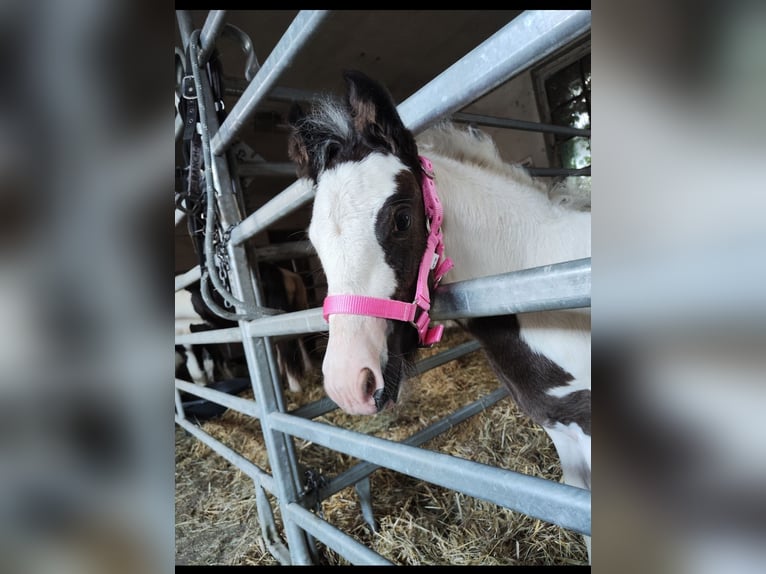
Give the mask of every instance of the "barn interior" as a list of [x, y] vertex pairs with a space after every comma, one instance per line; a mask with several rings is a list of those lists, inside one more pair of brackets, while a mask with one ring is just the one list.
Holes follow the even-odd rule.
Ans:
[[[383, 83], [399, 104], [520, 15], [519, 10], [391, 10], [381, 11], [345, 10], [331, 12], [304, 48], [294, 55], [237, 136], [242, 156], [243, 218], [253, 213], [295, 182], [295, 168], [287, 156], [288, 114], [293, 102], [308, 106], [313, 95], [344, 92], [343, 70], [358, 69]], [[492, 505], [434, 488], [382, 469], [374, 474], [375, 504], [403, 510], [397, 518], [381, 513], [382, 536], [368, 533], [351, 488], [322, 503], [324, 514], [346, 531], [402, 564], [585, 564], [588, 559], [581, 535], [503, 510], [494, 514]], [[590, 198], [590, 32], [548, 53], [495, 88], [450, 115], [452, 120], [485, 130], [495, 141], [504, 161], [522, 164], [548, 183], [571, 176]], [[252, 482], [204, 445], [176, 429], [176, 559], [178, 564], [211, 564], [270, 565], [278, 563], [264, 546], [255, 515]], [[552, 445], [540, 428], [534, 429], [510, 401], [505, 401], [434, 441], [428, 447], [557, 481], [561, 477]], [[420, 397], [411, 397], [414, 411], [361, 421], [337, 412], [326, 415], [323, 420], [364, 433], [403, 441], [427, 420], [440, 417], [498, 387], [483, 357], [474, 354], [419, 378]], [[216, 56], [221, 64], [225, 110], [231, 110], [247, 86], [246, 70], [263, 65], [300, 11], [294, 10], [227, 10], [224, 19], [245, 34], [223, 33], [216, 42]], [[267, 468], [270, 464], [258, 424], [231, 410], [222, 417], [201, 424], [208, 433]], [[311, 203], [278, 219], [248, 241], [255, 251], [276, 244], [306, 241], [311, 214]], [[318, 259], [301, 256], [276, 262], [300, 274], [307, 286], [311, 306], [320, 306], [326, 290]], [[200, 263], [184, 219], [176, 212], [175, 241], [175, 275], [187, 272]], [[321, 458], [314, 445], [298, 442], [303, 463], [340, 471], [353, 465], [347, 457]], [[469, 341], [465, 335], [452, 333], [423, 357]], [[298, 401], [288, 395], [288, 409], [323, 397], [320, 382]], [[507, 456], [505, 437], [514, 434], [526, 445], [517, 456]], [[189, 11], [193, 29], [204, 29], [209, 11]], [[324, 548], [320, 564], [345, 565], [349, 562]], [[177, 189], [184, 160], [178, 136], [176, 152]], [[454, 515], [454, 522], [441, 532], [437, 524]], [[177, 26], [175, 46], [183, 46]]]
[[[263, 163], [243, 188], [247, 216], [295, 181], [295, 173], [287, 155], [288, 113], [296, 94], [344, 93], [342, 70], [357, 69], [382, 82], [398, 104], [520, 14], [516, 10], [434, 11], [422, 10], [350, 11], [333, 11], [310, 40], [310, 48], [298, 52], [278, 78], [277, 86], [246, 123], [239, 135], [255, 165]], [[504, 118], [590, 130], [590, 38], [587, 34], [495, 88], [456, 113], [452, 119], [475, 125], [495, 138], [503, 159], [535, 168], [590, 168], [590, 139], [585, 136], [563, 135], [493, 126]], [[226, 20], [248, 35], [257, 64], [263, 64], [299, 11], [294, 10], [226, 11]], [[223, 34], [216, 45], [223, 72], [226, 110], [234, 106], [247, 82], [245, 76], [249, 56], [238, 37]], [[312, 208], [309, 204], [275, 222], [251, 240], [254, 246], [304, 239]], [[199, 263], [185, 224], [175, 226], [175, 274], [182, 273]], [[203, 28], [208, 11], [190, 11], [194, 28]], [[179, 145], [176, 166], [183, 165]], [[176, 26], [176, 47], [182, 44]], [[590, 177], [579, 177], [586, 186]]]

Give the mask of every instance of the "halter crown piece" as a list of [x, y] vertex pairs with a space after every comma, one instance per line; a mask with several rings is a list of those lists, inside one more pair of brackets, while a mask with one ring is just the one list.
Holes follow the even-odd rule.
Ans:
[[427, 158], [420, 156], [420, 162], [426, 176], [423, 180], [422, 189], [427, 225], [429, 232], [425, 251], [420, 264], [415, 298], [412, 303], [397, 300], [347, 294], [328, 295], [323, 302], [323, 314], [325, 321], [331, 314], [350, 314], [371, 316], [412, 323], [417, 329], [421, 346], [430, 346], [440, 341], [443, 333], [443, 325], [430, 326], [430, 296], [428, 284], [429, 274], [433, 273], [433, 284], [435, 288], [441, 279], [453, 266], [451, 259], [444, 256], [443, 234], [441, 228], [443, 217], [443, 209], [438, 197], [434, 181], [433, 166]]

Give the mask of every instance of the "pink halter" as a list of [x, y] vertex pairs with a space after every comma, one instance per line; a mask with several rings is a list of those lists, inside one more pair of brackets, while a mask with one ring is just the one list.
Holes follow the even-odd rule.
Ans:
[[441, 226], [443, 218], [443, 210], [436, 191], [432, 163], [426, 158], [420, 155], [420, 161], [426, 176], [423, 180], [422, 189], [427, 225], [429, 232], [426, 248], [419, 269], [415, 298], [412, 303], [396, 300], [346, 294], [329, 295], [324, 299], [323, 314], [326, 322], [330, 314], [349, 314], [364, 315], [413, 323], [418, 331], [420, 344], [428, 347], [441, 340], [444, 325], [439, 325], [429, 328], [430, 320], [428, 312], [430, 308], [430, 297], [428, 285], [428, 275], [433, 271], [434, 287], [453, 266], [451, 259], [443, 257], [444, 247]]

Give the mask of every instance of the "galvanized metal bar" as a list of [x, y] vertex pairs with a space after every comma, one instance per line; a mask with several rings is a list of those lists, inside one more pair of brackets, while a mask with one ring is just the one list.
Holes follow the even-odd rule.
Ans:
[[298, 259], [315, 255], [316, 253], [312, 243], [307, 240], [302, 241], [297, 241], [274, 244], [258, 247], [254, 252], [256, 261], [276, 261], [292, 259]]
[[430, 357], [425, 358], [417, 362], [415, 366], [415, 372], [417, 376], [427, 371], [482, 348], [480, 344], [477, 340], [471, 340]]
[[356, 565], [394, 565], [383, 557], [355, 539], [296, 503], [291, 503], [285, 506], [285, 510], [292, 519], [319, 540], [351, 562]]
[[243, 342], [243, 346], [252, 382], [254, 396], [262, 411], [261, 424], [269, 461], [274, 475], [276, 486], [275, 494], [283, 514], [283, 523], [291, 558], [291, 563], [308, 565], [312, 562], [307, 540], [303, 531], [291, 520], [285, 517], [285, 506], [291, 501], [299, 498], [302, 487], [302, 477], [299, 472], [292, 438], [272, 428], [268, 421], [268, 413], [274, 414], [284, 411], [283, 398], [277, 371], [273, 369], [273, 353], [268, 338], [252, 338]]
[[194, 28], [191, 13], [187, 10], [176, 10], [176, 16], [178, 24], [179, 32], [181, 38], [183, 49], [186, 50], [191, 35]]
[[244, 399], [237, 396], [222, 392], [211, 388], [205, 387], [176, 378], [175, 381], [175, 387], [188, 393], [226, 407], [229, 409], [251, 416], [257, 419], [261, 419], [261, 411], [257, 403], [250, 399]]
[[175, 291], [181, 290], [195, 282], [200, 280], [201, 274], [199, 265], [198, 265], [183, 273], [175, 276]]
[[242, 342], [249, 338], [268, 337], [283, 335], [298, 335], [306, 333], [326, 331], [328, 327], [322, 316], [322, 308], [316, 308], [307, 310], [272, 316], [244, 323], [245, 335], [241, 334], [238, 327], [197, 332], [180, 335], [176, 335], [175, 340], [176, 344], [193, 345]]
[[[253, 290], [247, 258], [245, 250], [239, 246], [227, 245], [233, 291], [241, 290], [245, 295], [229, 294], [218, 275], [213, 256], [213, 224], [215, 217], [215, 206], [217, 202], [220, 221], [223, 230], [241, 222], [241, 216], [226, 156], [212, 156], [210, 148], [210, 138], [219, 128], [211, 89], [207, 75], [200, 70], [199, 62], [193, 50], [190, 58], [197, 94], [200, 118], [200, 127], [204, 161], [207, 168], [205, 173], [207, 200], [204, 247], [208, 257], [206, 257], [208, 276], [219, 293], [240, 312], [258, 316], [261, 312], [257, 294]], [[195, 29], [190, 38], [190, 42], [196, 47], [198, 42], [200, 31]], [[253, 298], [257, 301], [256, 306], [249, 303]]]
[[472, 113], [458, 112], [451, 115], [452, 121], [466, 123], [517, 130], [557, 134], [561, 135], [591, 137], [591, 130], [575, 128], [568, 126], [564, 126], [507, 118], [502, 118]]
[[[224, 344], [239, 343], [244, 341], [239, 327], [230, 327], [232, 328], [212, 329], [204, 331], [176, 335], [175, 340], [175, 344], [192, 345], [215, 344]], [[287, 335], [258, 335], [266, 337], [275, 342], [286, 339], [295, 338], [299, 334], [294, 333]]]
[[[246, 57], [244, 74], [245, 78], [245, 87], [255, 76], [260, 68], [260, 64], [251, 39], [248, 34], [238, 27], [228, 22], [223, 29], [223, 36], [230, 38], [238, 43], [240, 48]], [[222, 76], [222, 80], [225, 85], [226, 78]], [[225, 86], [224, 94], [226, 94]]]
[[587, 490], [548, 480], [388, 440], [277, 412], [267, 415], [272, 428], [421, 480], [469, 495], [587, 535], [591, 534], [591, 493]]
[[[436, 321], [454, 319], [550, 310], [571, 309], [589, 307], [591, 303], [591, 258], [576, 260], [458, 282], [440, 286], [435, 291], [430, 316]], [[244, 322], [245, 337], [257, 337], [287, 335], [296, 335], [329, 330], [320, 307], [301, 311], [265, 317], [256, 320]], [[176, 344], [203, 344], [229, 342], [237, 342], [237, 336], [232, 329], [220, 329], [176, 336]]]
[[358, 497], [363, 517], [373, 532], [378, 532], [379, 528], [374, 516], [374, 512], [372, 506], [372, 500], [369, 475], [357, 481], [354, 486]]
[[258, 177], [262, 176], [283, 177], [296, 177], [296, 165], [292, 162], [262, 162], [240, 162], [239, 167], [239, 177]]
[[241, 470], [260, 485], [272, 495], [276, 494], [274, 478], [256, 465], [232, 449], [211, 436], [196, 425], [176, 415], [174, 422], [208, 446], [221, 456]]
[[285, 68], [289, 66], [295, 56], [318, 29], [323, 20], [328, 16], [328, 10], [302, 10], [295, 18], [259, 70], [248, 87], [232, 109], [211, 142], [213, 154], [220, 155], [234, 139], [239, 131], [255, 111], [257, 107], [273, 88], [277, 80]]
[[313, 200], [315, 193], [313, 186], [306, 180], [302, 178], [297, 180], [241, 222], [231, 233], [231, 244], [240, 245], [280, 219]]
[[[491, 406], [508, 395], [508, 388], [502, 387], [461, 408], [405, 439], [401, 443], [413, 446], [419, 446]], [[327, 485], [320, 489], [319, 497], [323, 500], [366, 477], [381, 466], [368, 462], [362, 462], [353, 466], [329, 481]]]
[[591, 165], [583, 168], [549, 168], [545, 167], [537, 168], [531, 167], [525, 169], [532, 177], [548, 177], [571, 176], [591, 176]]
[[406, 126], [415, 133], [420, 132], [434, 122], [459, 110], [588, 31], [591, 25], [591, 10], [570, 11], [566, 10], [541, 10], [522, 13], [493, 35], [399, 105], [398, 110]]
[[[285, 411], [284, 400], [272, 345], [267, 338], [247, 339], [243, 337], [243, 345], [255, 399], [262, 410], [262, 429], [276, 488], [276, 495], [280, 506], [298, 498], [302, 485], [302, 478], [298, 469], [292, 437], [274, 431], [264, 420], [266, 412]], [[218, 135], [220, 129], [212, 102], [212, 94], [206, 75], [201, 73], [197, 59], [192, 55], [192, 64], [199, 100], [203, 149], [206, 165], [212, 168], [212, 178], [208, 177], [208, 218], [206, 224], [206, 251], [212, 251], [212, 218], [213, 200], [217, 203], [222, 227], [226, 229], [242, 220], [228, 165], [227, 154], [212, 154], [210, 139], [212, 134]], [[230, 279], [234, 296], [240, 298], [239, 302], [246, 310], [263, 307], [260, 289], [254, 288], [254, 280], [250, 271], [244, 246], [228, 243], [227, 250], [230, 262]], [[291, 561], [296, 564], [311, 564], [311, 558], [305, 533], [290, 520], [284, 519], [284, 529], [290, 549]], [[193, 31], [189, 42], [196, 45], [200, 31]], [[216, 278], [211, 268], [211, 278], [216, 284]]]
[[268, 335], [288, 335], [327, 331], [328, 326], [323, 317], [321, 307], [279, 315], [253, 321], [245, 322], [245, 331], [248, 337], [260, 337]]
[[282, 565], [290, 565], [290, 557], [289, 550], [284, 544], [280, 538], [274, 518], [272, 506], [263, 487], [255, 480], [253, 480], [254, 487], [256, 495], [256, 505], [258, 513], [259, 523], [261, 527], [261, 534], [268, 550]]
[[215, 46], [216, 41], [222, 31], [225, 22], [226, 10], [210, 10], [207, 18], [203, 26], [200, 36], [200, 47], [199, 59], [200, 65], [204, 65], [208, 60]]
[[233, 327], [222, 329], [215, 329], [191, 333], [179, 334], [175, 336], [175, 344], [180, 345], [226, 344], [243, 342], [244, 338], [242, 332], [241, 327]]
[[433, 298], [431, 317], [440, 320], [498, 315], [548, 310], [590, 307], [591, 301], [591, 258], [582, 259], [443, 285], [436, 288]]
[[[310, 102], [321, 96], [322, 92], [293, 88], [275, 86], [267, 96], [267, 100], [282, 102]], [[239, 96], [243, 94], [250, 83], [241, 78], [229, 76], [224, 76], [224, 94], [230, 96]]]
[[185, 419], [185, 412], [183, 406], [182, 400], [178, 388], [174, 388], [174, 396], [176, 411], [176, 416], [180, 417], [181, 419]]

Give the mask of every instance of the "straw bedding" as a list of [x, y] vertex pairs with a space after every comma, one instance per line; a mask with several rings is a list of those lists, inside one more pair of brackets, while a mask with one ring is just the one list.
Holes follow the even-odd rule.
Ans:
[[[363, 518], [354, 488], [349, 486], [321, 503], [323, 518], [398, 565], [508, 565], [587, 564], [587, 555], [581, 535], [462, 494], [382, 468], [370, 475], [373, 508], [380, 532], [372, 533]], [[261, 536], [252, 481], [245, 474], [176, 425], [176, 563], [183, 564], [274, 565], [279, 563], [267, 550]], [[496, 389], [499, 384], [480, 350], [411, 379], [396, 409], [371, 417], [352, 416], [336, 410], [317, 419], [344, 428], [400, 441], [462, 406]], [[558, 481], [562, 478], [554, 447], [544, 431], [522, 415], [508, 397], [424, 444], [423, 448]], [[201, 423], [204, 430], [264, 469], [270, 469], [258, 421], [229, 410], [220, 418]], [[301, 464], [331, 478], [359, 460], [295, 438], [296, 451]], [[324, 397], [319, 374], [301, 395], [286, 393], [290, 409]], [[450, 327], [440, 345], [419, 351], [423, 358], [469, 339], [461, 330]], [[318, 543], [321, 564], [345, 566], [348, 562], [332, 550]], [[269, 495], [280, 531], [282, 518], [275, 500]]]

